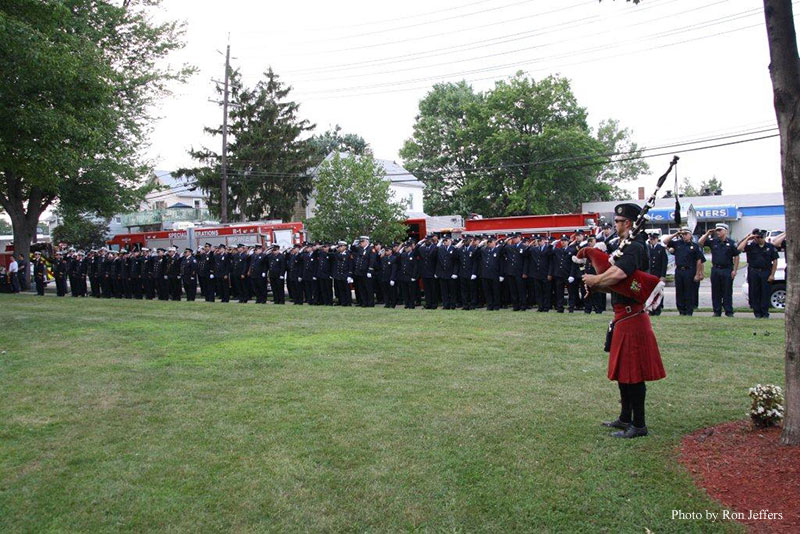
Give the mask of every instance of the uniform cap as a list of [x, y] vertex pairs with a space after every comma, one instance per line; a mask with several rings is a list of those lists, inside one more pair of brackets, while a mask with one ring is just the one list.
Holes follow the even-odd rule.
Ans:
[[209, 243], [207, 242], [203, 245], [206, 247], [211, 247], [213, 246]]
[[190, 248], [185, 248], [185, 252], [193, 253], [193, 250]]
[[619, 216], [630, 220], [634, 220], [638, 217], [642, 210], [642, 209], [638, 204], [632, 203], [624, 203], [618, 204], [615, 208], [615, 214]]
[[141, 250], [142, 252], [146, 252], [150, 251], [150, 249], [146, 247], [142, 247]]
[[246, 245], [241, 243], [239, 243], [238, 245], [237, 243], [237, 248], [246, 247]]
[[341, 240], [337, 242], [337, 246], [347, 246], [347, 242]]
[[560, 240], [563, 241], [569, 241], [569, 237], [565, 234], [561, 236]]
[[41, 255], [41, 252], [40, 251], [36, 251], [35, 250], [34, 255]]
[[767, 230], [762, 229], [757, 232], [756, 233], [758, 237], [765, 238], [767, 234]]
[[122, 248], [119, 252], [124, 254], [125, 253], [129, 252], [127, 250], [123, 248], [123, 250]]
[[264, 247], [260, 244], [256, 244], [255, 246], [254, 244], [254, 249], [260, 249]]
[[361, 241], [368, 241], [370, 240], [369, 236], [360, 236], [359, 239]]
[[729, 228], [727, 224], [722, 223], [718, 223], [715, 225], [715, 229], [720, 229], [729, 230]]
[[685, 227], [681, 227], [680, 230], [681, 233], [691, 233], [691, 231], [688, 227], [684, 226]]

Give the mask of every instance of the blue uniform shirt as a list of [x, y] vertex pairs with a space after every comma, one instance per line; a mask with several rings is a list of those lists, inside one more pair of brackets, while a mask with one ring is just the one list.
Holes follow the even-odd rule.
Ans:
[[745, 250], [747, 255], [748, 267], [749, 268], [762, 270], [771, 268], [773, 261], [779, 257], [777, 251], [774, 246], [770, 243], [765, 242], [763, 247], [758, 245], [754, 239], [746, 245]]
[[729, 268], [733, 267], [733, 258], [739, 255], [740, 253], [736, 246], [735, 242], [729, 238], [722, 240], [711, 237], [706, 242], [707, 246], [710, 248], [712, 256], [712, 265], [716, 267]]
[[695, 267], [698, 259], [705, 261], [702, 252], [697, 244], [693, 242], [686, 242], [681, 238], [674, 238], [669, 243], [670, 248], [674, 249], [675, 263], [677, 267]]

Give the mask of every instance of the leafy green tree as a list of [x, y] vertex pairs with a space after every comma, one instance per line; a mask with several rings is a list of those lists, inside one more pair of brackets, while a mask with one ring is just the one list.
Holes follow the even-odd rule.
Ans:
[[[284, 85], [270, 67], [254, 88], [243, 87], [239, 70], [232, 70], [230, 74], [230, 119], [228, 125], [228, 204], [231, 220], [289, 219], [298, 196], [304, 198], [311, 192], [311, 178], [308, 172], [313, 163], [314, 147], [303, 135], [315, 126], [298, 118], [299, 104], [288, 99], [290, 87]], [[191, 157], [203, 163], [200, 167], [179, 169], [175, 174], [186, 177], [194, 176], [199, 187], [209, 193], [209, 209], [216, 215], [220, 215], [221, 181], [221, 154], [208, 148], [189, 151]], [[206, 127], [205, 132], [221, 137], [222, 125], [212, 128]]]
[[477, 93], [464, 81], [456, 83], [436, 84], [424, 99], [420, 101], [412, 138], [405, 142], [400, 152], [406, 168], [426, 185], [424, 192], [424, 212], [433, 215], [456, 213], [466, 214], [476, 209], [475, 198], [479, 193], [481, 179], [487, 179], [487, 173], [472, 169], [477, 163], [479, 145], [473, 137], [478, 129], [472, 122], [477, 119], [479, 109], [484, 103], [484, 96]]
[[338, 124], [322, 134], [314, 134], [309, 141], [314, 150], [313, 163], [321, 163], [331, 152], [345, 152], [356, 155], [365, 155], [369, 150], [369, 145], [361, 136], [351, 133], [341, 134], [341, 128]]
[[702, 181], [698, 187], [695, 187], [692, 183], [690, 177], [684, 177], [684, 178], [679, 188], [680, 192], [683, 196], [704, 196], [707, 189], [712, 195], [717, 191], [722, 191], [722, 182], [715, 177], [710, 178], [712, 179]]
[[79, 211], [108, 216], [137, 204], [147, 189], [139, 184], [148, 170], [139, 150], [146, 144], [150, 114], [154, 100], [165, 93], [169, 81], [186, 79], [191, 68], [171, 69], [164, 60], [172, 51], [182, 46], [182, 26], [174, 22], [155, 23], [150, 15], [159, 0], [65, 0], [44, 2], [39, 0], [5, 0], [0, 8], [0, 129], [0, 205], [11, 218], [17, 250], [27, 256], [41, 213], [55, 202]]
[[638, 147], [630, 141], [630, 133], [612, 120], [602, 122], [596, 135], [587, 124], [587, 111], [578, 104], [567, 79], [551, 75], [538, 82], [520, 72], [510, 80], [497, 82], [492, 90], [477, 95], [466, 82], [437, 85], [421, 102], [412, 138], [406, 141], [401, 152], [407, 168], [425, 183], [425, 211], [434, 214], [478, 212], [486, 216], [516, 215], [576, 211], [586, 199], [605, 200], [622, 194], [619, 184], [647, 170], [646, 163], [609, 162], [608, 154], [626, 151], [638, 152]]
[[402, 222], [404, 218], [403, 206], [393, 200], [389, 182], [385, 178], [385, 172], [382, 166], [374, 160], [371, 154], [360, 156], [348, 155], [344, 158], [337, 152], [321, 164], [313, 181], [316, 201], [314, 216], [306, 221], [308, 229], [314, 239], [329, 241], [345, 240], [349, 242], [361, 235], [369, 235], [374, 241], [387, 242], [400, 239], [406, 234], [406, 229]]
[[68, 214], [63, 217], [61, 224], [53, 229], [52, 241], [55, 243], [64, 242], [76, 247], [86, 249], [103, 246], [107, 237], [108, 231], [108, 219], [104, 219], [96, 220], [90, 217], [84, 215], [74, 214]]
[[619, 121], [611, 118], [600, 122], [595, 137], [603, 144], [605, 154], [616, 154], [620, 156], [611, 156], [612, 162], [604, 164], [596, 180], [610, 187], [606, 194], [586, 199], [593, 201], [600, 201], [631, 198], [629, 193], [620, 186], [624, 183], [635, 179], [650, 172], [650, 168], [646, 160], [640, 158], [643, 150], [632, 139], [632, 132], [626, 128], [620, 128]]

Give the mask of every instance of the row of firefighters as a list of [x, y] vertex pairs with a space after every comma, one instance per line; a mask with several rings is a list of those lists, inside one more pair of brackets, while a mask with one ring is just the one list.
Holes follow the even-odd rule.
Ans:
[[[605, 293], [587, 295], [581, 282], [579, 267], [571, 259], [583, 240], [594, 246], [596, 238], [577, 231], [572, 235], [556, 239], [543, 236], [522, 237], [514, 234], [499, 240], [493, 236], [468, 236], [455, 240], [447, 236], [430, 236], [417, 242], [374, 244], [365, 235], [352, 243], [307, 243], [281, 251], [277, 245], [266, 250], [261, 245], [213, 246], [208, 243], [196, 251], [185, 249], [181, 254], [176, 248], [148, 250], [92, 250], [88, 254], [70, 249], [56, 252], [53, 269], [58, 296], [67, 294], [67, 282], [74, 296], [174, 300], [194, 300], [199, 292], [208, 302], [215, 300], [266, 303], [271, 292], [274, 304], [285, 304], [287, 290], [289, 299], [296, 304], [330, 305], [371, 307], [378, 303], [390, 308], [402, 304], [409, 309], [424, 303], [425, 308], [472, 309], [485, 306], [489, 311], [510, 305], [515, 311], [536, 307], [539, 311], [583, 309], [587, 313], [604, 311], [606, 304]], [[45, 291], [44, 259], [34, 259], [34, 279], [41, 295]]]

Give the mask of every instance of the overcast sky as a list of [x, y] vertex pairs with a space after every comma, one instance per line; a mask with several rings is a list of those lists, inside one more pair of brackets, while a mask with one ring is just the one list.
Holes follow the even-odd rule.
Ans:
[[[248, 0], [164, 0], [162, 15], [187, 22], [186, 48], [172, 58], [177, 62], [186, 61], [198, 67], [198, 74], [161, 103], [149, 153], [159, 169], [171, 170], [192, 163], [186, 149], [204, 144], [217, 149], [221, 140], [204, 136], [201, 128], [221, 122], [221, 110], [207, 100], [214, 97], [212, 79], [222, 79], [226, 40], [229, 32], [234, 66], [241, 69], [246, 84], [254, 84], [269, 65], [294, 89], [291, 94], [300, 105], [300, 115], [316, 124], [319, 133], [336, 124], [365, 138], [378, 158], [396, 159], [403, 143], [411, 134], [419, 101], [435, 82], [468, 80], [477, 91], [491, 88], [495, 82], [523, 69], [537, 80], [552, 73], [568, 77], [580, 104], [588, 109], [591, 126], [611, 117], [633, 131], [633, 140], [646, 147], [723, 137], [719, 140], [651, 152], [680, 154], [679, 176], [690, 176], [695, 182], [715, 176], [724, 183], [725, 194], [781, 191], [778, 139], [773, 138], [689, 153], [686, 149], [777, 134], [768, 69], [769, 60], [762, 3], [749, 0], [645, 0], [638, 7], [623, 1], [571, 0], [407, 0], [393, 3], [361, 0], [276, 2]], [[649, 159], [654, 175], [667, 167], [670, 155]], [[652, 191], [652, 176], [629, 186], [643, 185]]]

